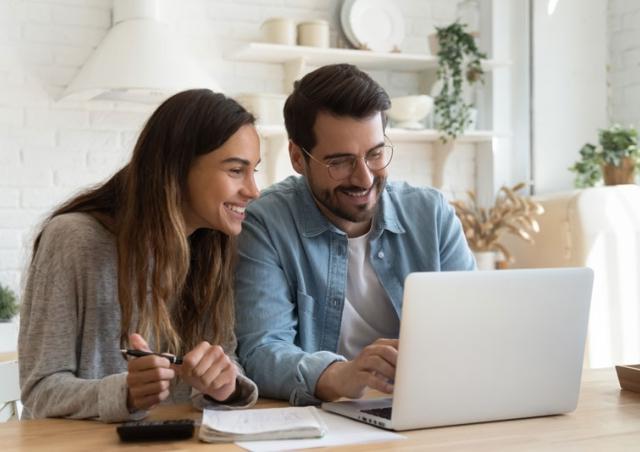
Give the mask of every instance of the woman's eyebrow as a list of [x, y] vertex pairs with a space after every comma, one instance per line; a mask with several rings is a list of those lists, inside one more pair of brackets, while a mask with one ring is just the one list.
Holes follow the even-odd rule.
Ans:
[[[249, 160], [240, 158], [241, 157], [230, 157], [220, 162], [224, 164], [227, 163], [238, 163], [247, 166], [248, 166], [252, 163]], [[261, 161], [261, 159], [259, 159], [256, 163], [257, 166]]]
[[230, 157], [220, 162], [223, 163], [237, 163], [245, 165], [249, 165], [250, 163], [248, 160], [237, 157]]

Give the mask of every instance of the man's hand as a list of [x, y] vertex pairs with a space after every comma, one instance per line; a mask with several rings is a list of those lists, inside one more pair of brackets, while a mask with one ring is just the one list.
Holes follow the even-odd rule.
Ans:
[[322, 400], [331, 401], [341, 397], [356, 398], [362, 397], [367, 387], [386, 393], [392, 393], [397, 359], [399, 341], [395, 339], [379, 339], [362, 350], [362, 351], [354, 360], [345, 362], [336, 362], [327, 367], [318, 379], [315, 392], [317, 397]]
[[236, 386], [237, 369], [231, 359], [225, 354], [223, 349], [218, 345], [212, 345], [205, 341], [199, 344], [192, 350], [183, 356], [183, 364], [178, 366], [173, 366], [179, 373], [183, 380], [204, 394], [206, 394], [218, 401], [225, 401], [235, 392]]
[[[127, 399], [127, 406], [129, 410], [146, 410], [152, 408], [169, 396], [169, 389], [171, 380], [175, 377], [175, 372], [170, 366], [170, 362], [165, 358], [155, 355], [151, 355], [129, 360], [128, 365], [127, 386], [128, 386]], [[130, 334], [129, 341], [131, 347], [139, 350], [150, 351], [147, 342], [138, 334]]]

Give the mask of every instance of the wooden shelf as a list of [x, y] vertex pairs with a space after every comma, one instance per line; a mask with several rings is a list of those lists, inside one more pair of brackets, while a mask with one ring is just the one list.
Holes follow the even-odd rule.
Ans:
[[[440, 136], [438, 131], [433, 129], [413, 130], [390, 128], [387, 131], [387, 135], [393, 143], [406, 142], [434, 142], [438, 141]], [[471, 143], [490, 142], [496, 135], [491, 131], [479, 130], [477, 131], [471, 131], [461, 136], [457, 140], [458, 142]], [[258, 125], [258, 131], [261, 136], [265, 138], [281, 138], [286, 137], [286, 131], [283, 125]]]
[[[248, 43], [226, 55], [229, 60], [276, 64], [282, 65], [284, 70], [283, 89], [285, 93], [290, 93], [295, 82], [308, 72], [310, 66], [319, 66], [344, 62], [356, 65], [364, 70], [388, 70], [402, 72], [417, 72], [425, 79], [433, 79], [438, 66], [438, 60], [436, 56], [426, 54], [386, 53], [350, 49], [322, 48], [261, 43]], [[455, 141], [442, 142], [438, 131], [433, 129], [413, 130], [390, 128], [386, 132], [393, 143], [429, 143], [436, 150], [434, 154], [433, 187], [442, 188], [444, 184], [444, 172], [447, 161], [457, 143], [474, 143], [480, 165], [478, 165], [479, 180], [492, 189], [491, 179], [493, 175], [493, 153], [494, 138], [503, 137], [491, 131], [472, 131], [461, 136]], [[272, 158], [267, 159], [267, 172], [273, 180], [278, 180], [282, 174], [290, 173], [290, 165], [287, 158], [287, 135], [283, 125], [258, 125], [258, 132], [268, 142], [267, 148]], [[482, 64], [486, 71], [509, 66], [511, 62], [506, 61], [486, 60]]]
[[[305, 64], [317, 66], [342, 62], [347, 62], [358, 66], [363, 69], [374, 69], [412, 72], [437, 69], [438, 63], [437, 57], [426, 54], [390, 53], [367, 51], [351, 49], [324, 48], [263, 43], [248, 43], [225, 56], [229, 59], [237, 61], [245, 61], [281, 64], [303, 59]], [[511, 62], [503, 62], [492, 60], [487, 60], [482, 64], [485, 70], [508, 66]]]

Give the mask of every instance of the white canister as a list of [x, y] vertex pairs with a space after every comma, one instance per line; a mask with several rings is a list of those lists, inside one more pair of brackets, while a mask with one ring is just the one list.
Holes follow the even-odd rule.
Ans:
[[297, 28], [298, 30], [298, 44], [304, 46], [327, 48], [329, 47], [329, 25], [327, 21], [323, 20], [313, 20], [299, 23]]
[[256, 117], [256, 120], [259, 125], [281, 125], [284, 123], [283, 114], [283, 109], [287, 96], [283, 94], [253, 93], [245, 93], [237, 96], [236, 99], [239, 103]]
[[292, 19], [280, 17], [276, 17], [268, 19], [262, 23], [261, 28], [263, 36], [263, 40], [268, 43], [291, 45], [296, 45], [296, 24]]

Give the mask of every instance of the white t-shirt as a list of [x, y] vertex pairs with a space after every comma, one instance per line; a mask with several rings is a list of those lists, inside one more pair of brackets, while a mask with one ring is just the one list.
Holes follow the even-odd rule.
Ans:
[[348, 268], [346, 297], [342, 316], [340, 334], [337, 352], [350, 360], [356, 357], [362, 350], [366, 346], [380, 338], [397, 338], [399, 333], [399, 318], [397, 314], [368, 259], [370, 252], [368, 242], [369, 233], [362, 236], [348, 239]]

